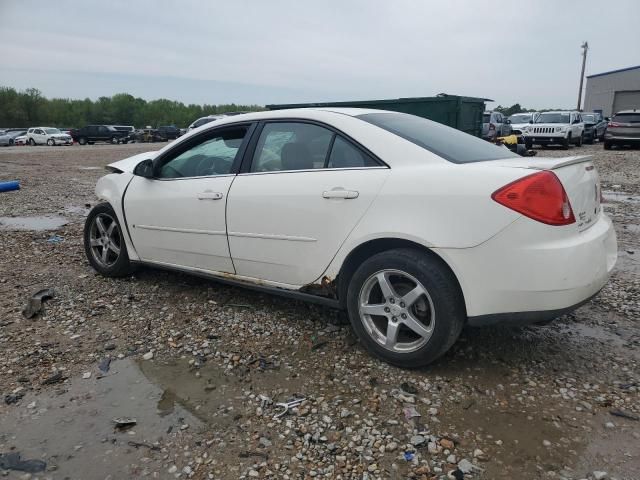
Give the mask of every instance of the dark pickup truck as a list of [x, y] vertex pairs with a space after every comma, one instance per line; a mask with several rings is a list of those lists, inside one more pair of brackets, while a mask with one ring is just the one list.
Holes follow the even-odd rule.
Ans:
[[90, 125], [82, 128], [71, 130], [70, 134], [74, 140], [78, 142], [80, 145], [91, 144], [98, 142], [106, 142], [115, 144], [122, 143], [127, 143], [128, 132], [118, 130], [111, 126], [103, 125]]
[[178, 138], [181, 134], [180, 129], [174, 126], [159, 126], [156, 131], [159, 136], [166, 140], [173, 140]]

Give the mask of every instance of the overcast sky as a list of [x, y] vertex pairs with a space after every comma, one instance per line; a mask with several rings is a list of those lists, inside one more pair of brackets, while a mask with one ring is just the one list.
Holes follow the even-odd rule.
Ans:
[[640, 64], [640, 0], [581, 0], [492, 1], [304, 0], [179, 0], [95, 0], [69, 1], [0, 0], [0, 84], [18, 88], [37, 87], [48, 97], [95, 98], [124, 91], [147, 99], [165, 98], [198, 103], [273, 103], [431, 96], [441, 92], [490, 98], [505, 106], [518, 102], [527, 107], [576, 107], [582, 41], [588, 40], [590, 47], [586, 69], [587, 75]]

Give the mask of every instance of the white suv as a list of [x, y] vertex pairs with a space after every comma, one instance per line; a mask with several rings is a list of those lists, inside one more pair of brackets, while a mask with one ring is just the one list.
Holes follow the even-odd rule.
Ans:
[[34, 128], [29, 128], [26, 135], [27, 137], [27, 142], [31, 145], [45, 144], [50, 146], [61, 145], [73, 145], [73, 140], [71, 136], [61, 132], [58, 128], [44, 127], [36, 127]]
[[555, 112], [543, 112], [535, 119], [534, 123], [524, 128], [525, 142], [527, 149], [531, 149], [534, 144], [545, 145], [562, 145], [566, 150], [572, 142], [577, 146], [581, 146], [583, 142], [584, 124], [580, 112], [574, 111], [557, 111]]

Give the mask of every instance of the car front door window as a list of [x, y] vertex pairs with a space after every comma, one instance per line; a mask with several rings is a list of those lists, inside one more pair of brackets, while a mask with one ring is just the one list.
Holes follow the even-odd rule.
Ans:
[[232, 166], [237, 156], [247, 131], [247, 127], [238, 127], [215, 133], [213, 137], [209, 137], [187, 150], [180, 153], [164, 162], [158, 169], [157, 178], [166, 179], [222, 175], [227, 175], [231, 173]]

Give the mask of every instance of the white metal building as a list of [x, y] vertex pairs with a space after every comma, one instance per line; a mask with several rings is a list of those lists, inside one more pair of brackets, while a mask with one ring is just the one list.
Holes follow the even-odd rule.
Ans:
[[592, 111], [601, 112], [604, 116], [609, 117], [617, 111], [629, 109], [640, 109], [640, 65], [631, 67], [587, 76], [584, 106], [584, 111]]

